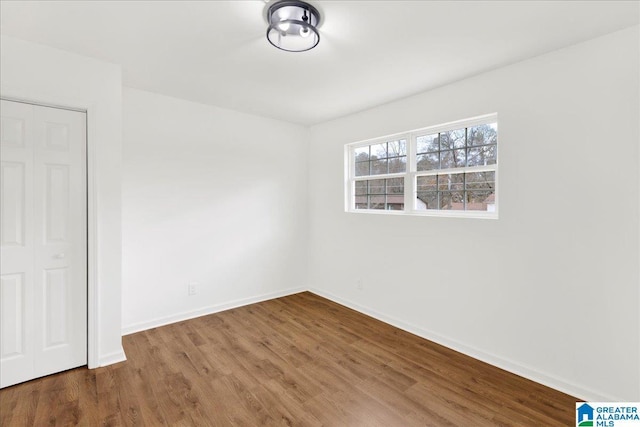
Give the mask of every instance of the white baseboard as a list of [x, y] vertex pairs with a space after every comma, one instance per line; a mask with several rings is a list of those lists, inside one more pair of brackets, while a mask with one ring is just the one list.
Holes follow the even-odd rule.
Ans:
[[225, 303], [205, 307], [172, 315], [137, 323], [123, 327], [122, 331], [122, 335], [126, 335], [186, 320], [227, 310], [268, 300], [286, 296], [306, 291], [307, 289], [303, 287], [299, 287], [261, 295], [232, 301]]
[[609, 402], [624, 401], [624, 399], [600, 393], [583, 386], [571, 383], [551, 375], [545, 374], [533, 368], [492, 354], [464, 344], [457, 341], [376, 311], [372, 309], [315, 288], [310, 288], [309, 291], [320, 296], [374, 318], [388, 324], [444, 346], [486, 363], [552, 388], [587, 401], [600, 402]]
[[106, 366], [125, 361], [127, 360], [123, 349], [119, 351], [113, 352], [99, 357], [99, 362], [97, 366], [102, 367]]

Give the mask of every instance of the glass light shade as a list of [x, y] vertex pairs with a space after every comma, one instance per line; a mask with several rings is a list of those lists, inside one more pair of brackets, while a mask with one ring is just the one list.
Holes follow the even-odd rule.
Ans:
[[274, 46], [282, 50], [294, 52], [306, 51], [312, 49], [319, 43], [320, 37], [317, 28], [320, 18], [319, 12], [312, 6], [307, 3], [300, 1], [290, 1], [284, 0], [275, 3], [269, 7], [267, 17], [269, 25], [266, 36], [269, 42]]

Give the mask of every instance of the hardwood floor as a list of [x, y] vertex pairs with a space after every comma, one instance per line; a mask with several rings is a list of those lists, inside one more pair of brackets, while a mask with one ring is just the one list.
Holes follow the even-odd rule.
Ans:
[[128, 361], [96, 370], [80, 368], [0, 390], [0, 426], [100, 425], [193, 426], [325, 425], [330, 426], [566, 426], [574, 424], [575, 398], [496, 368], [375, 320], [310, 293], [301, 293], [122, 337]]

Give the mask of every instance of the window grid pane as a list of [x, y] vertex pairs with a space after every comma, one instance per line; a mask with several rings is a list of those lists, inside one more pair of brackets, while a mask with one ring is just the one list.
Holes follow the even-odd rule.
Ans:
[[420, 176], [416, 177], [416, 210], [483, 211], [491, 212], [495, 210], [495, 170], [485, 172], [457, 173]]
[[462, 128], [455, 130], [441, 132], [437, 134], [416, 136], [416, 159], [417, 171], [460, 168], [475, 166], [497, 164], [497, 131], [496, 122], [488, 124]]
[[380, 143], [354, 148], [355, 177], [381, 175], [392, 173], [401, 173], [406, 172], [407, 158], [407, 150], [406, 152], [407, 143], [406, 139], [398, 139], [398, 140]]
[[404, 210], [404, 178], [391, 178], [387, 179], [375, 179], [356, 182], [355, 193], [355, 209], [392, 210]]

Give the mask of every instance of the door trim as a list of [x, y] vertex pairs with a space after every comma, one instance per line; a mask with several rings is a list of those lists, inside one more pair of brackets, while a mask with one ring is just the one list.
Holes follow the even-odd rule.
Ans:
[[32, 101], [19, 98], [4, 96], [0, 96], [0, 100], [1, 99], [5, 101], [15, 102], [37, 106], [39, 106], [59, 109], [78, 112], [87, 113], [87, 109], [83, 108], [78, 108], [47, 103]]
[[92, 369], [100, 366], [98, 342], [99, 344], [98, 312], [99, 304], [97, 267], [98, 263], [97, 252], [97, 212], [95, 164], [94, 148], [91, 143], [93, 139], [91, 135], [96, 126], [93, 120], [92, 107], [82, 108], [55, 104], [1, 95], [0, 99], [7, 101], [16, 102], [45, 107], [81, 112], [86, 114], [85, 138], [86, 148], [86, 176], [87, 204], [86, 208], [87, 220], [87, 367]]

